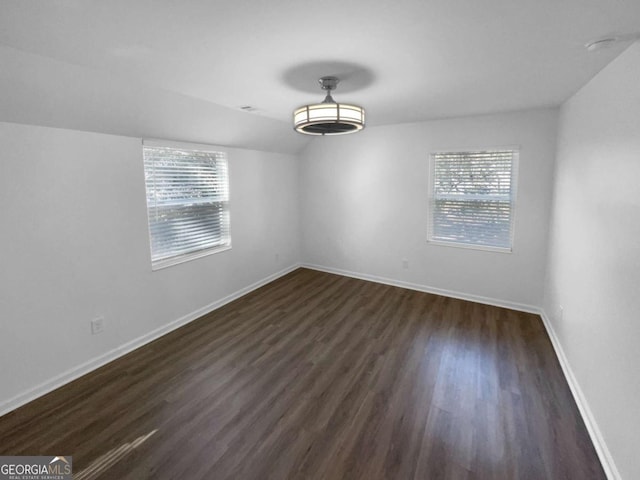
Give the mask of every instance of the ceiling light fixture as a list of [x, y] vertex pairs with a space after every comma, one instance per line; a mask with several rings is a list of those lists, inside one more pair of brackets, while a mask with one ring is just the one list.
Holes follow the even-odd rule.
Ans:
[[329, 76], [319, 79], [320, 87], [328, 93], [322, 103], [306, 105], [295, 110], [293, 115], [294, 119], [294, 129], [300, 133], [311, 135], [336, 135], [354, 133], [363, 129], [365, 125], [365, 113], [362, 107], [354, 105], [336, 103], [331, 95], [331, 91], [335, 89], [339, 82], [338, 78]]

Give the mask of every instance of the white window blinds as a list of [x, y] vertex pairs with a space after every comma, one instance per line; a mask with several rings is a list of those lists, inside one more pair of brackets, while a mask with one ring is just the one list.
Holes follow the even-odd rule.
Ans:
[[230, 247], [228, 169], [226, 154], [221, 152], [191, 150], [182, 148], [159, 147], [143, 145], [143, 151], [152, 263], [157, 268], [224, 249]]
[[515, 191], [515, 175], [518, 150], [496, 150], [434, 153], [431, 157], [431, 181], [429, 215], [429, 241], [469, 245], [511, 251], [513, 226]]

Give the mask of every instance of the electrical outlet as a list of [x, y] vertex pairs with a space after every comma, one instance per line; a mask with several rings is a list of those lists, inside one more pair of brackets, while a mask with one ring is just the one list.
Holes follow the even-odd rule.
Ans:
[[95, 335], [103, 332], [104, 330], [104, 317], [97, 317], [91, 320], [91, 331], [92, 335]]
[[407, 259], [403, 259], [402, 262], [402, 268], [404, 269], [408, 269], [409, 267], [409, 263]]
[[275, 255], [275, 259], [276, 263], [279, 262], [280, 257], [279, 253], [276, 253]]

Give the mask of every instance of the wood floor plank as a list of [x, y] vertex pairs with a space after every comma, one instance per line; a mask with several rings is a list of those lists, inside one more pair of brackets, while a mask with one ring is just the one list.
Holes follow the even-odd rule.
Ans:
[[367, 479], [568, 479], [595, 480], [606, 479], [539, 316], [303, 269], [299, 269], [71, 383], [0, 418], [0, 455], [73, 455], [74, 469], [79, 480], [110, 479]]

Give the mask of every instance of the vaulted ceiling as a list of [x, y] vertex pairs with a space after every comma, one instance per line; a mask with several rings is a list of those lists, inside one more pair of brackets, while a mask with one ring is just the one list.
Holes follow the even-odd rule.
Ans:
[[[369, 126], [559, 105], [628, 46], [632, 35], [640, 31], [640, 0], [327, 0], [321, 3], [296, 0], [195, 0], [178, 2], [166, 0], [48, 1], [2, 0], [0, 8], [0, 120], [47, 125], [118, 134], [202, 142], [296, 153], [310, 140], [292, 131], [290, 115], [295, 107], [323, 99], [316, 80], [323, 75], [337, 75], [342, 81], [334, 95], [337, 101], [358, 103], [366, 107]], [[583, 46], [589, 41], [611, 35], [629, 37], [608, 48], [589, 53]], [[240, 110], [248, 105], [252, 112]]]

